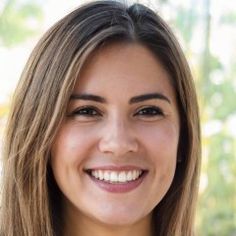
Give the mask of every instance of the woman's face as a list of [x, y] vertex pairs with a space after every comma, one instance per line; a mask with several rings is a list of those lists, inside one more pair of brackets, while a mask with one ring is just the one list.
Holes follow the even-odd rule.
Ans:
[[63, 195], [65, 213], [67, 217], [78, 217], [81, 221], [88, 218], [94, 222], [113, 225], [129, 225], [150, 218], [152, 211], [165, 195], [171, 184], [175, 172], [177, 156], [177, 151], [179, 136], [179, 118], [174, 90], [171, 85], [169, 75], [149, 50], [139, 44], [113, 44], [97, 52], [84, 66], [70, 99], [65, 119], [57, 134], [51, 150], [51, 164], [56, 181]]

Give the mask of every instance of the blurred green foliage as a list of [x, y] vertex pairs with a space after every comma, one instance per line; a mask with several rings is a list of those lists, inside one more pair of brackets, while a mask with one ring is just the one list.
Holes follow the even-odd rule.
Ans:
[[0, 45], [6, 46], [8, 47], [13, 46], [18, 43], [22, 42], [37, 32], [37, 27], [35, 27], [42, 19], [43, 16], [42, 11], [40, 6], [35, 4], [30, 1], [23, 1], [23, 3], [16, 0], [7, 0], [4, 4], [0, 16]]
[[[182, 37], [185, 51], [189, 58], [193, 57], [197, 63], [194, 67], [194, 75], [199, 96], [203, 131], [205, 127], [218, 126], [217, 131], [211, 130], [209, 134], [203, 133], [203, 153], [201, 187], [203, 185], [200, 195], [197, 218], [197, 235], [204, 236], [236, 236], [236, 163], [235, 159], [236, 147], [236, 135], [232, 125], [232, 120], [236, 122], [236, 103], [234, 97], [236, 93], [236, 83], [235, 79], [236, 69], [236, 57], [233, 57], [226, 69], [221, 57], [217, 56], [211, 51], [212, 17], [210, 13], [211, 5], [214, 1], [204, 0], [204, 5], [200, 13], [197, 7], [197, 1], [192, 0], [188, 7], [170, 0], [159, 0], [157, 3], [159, 10], [169, 7], [174, 14], [171, 21]], [[13, 46], [23, 41], [28, 37], [37, 32], [37, 28], [30, 26], [29, 22], [40, 22], [43, 16], [41, 8], [33, 3], [34, 1], [18, 4], [18, 0], [8, 0], [5, 4], [0, 16], [0, 42], [3, 46], [8, 47]], [[222, 12], [219, 18], [219, 27], [230, 27], [235, 30], [236, 20], [236, 12], [233, 11], [229, 12]], [[199, 23], [204, 30], [204, 34], [199, 36], [199, 41], [202, 41], [203, 47], [202, 51], [197, 54], [192, 52], [191, 43], [194, 39], [197, 28], [199, 28]], [[220, 77], [219, 81], [215, 82], [216, 76]], [[236, 50], [235, 46], [232, 44], [232, 50]], [[5, 107], [0, 114], [7, 109]]]

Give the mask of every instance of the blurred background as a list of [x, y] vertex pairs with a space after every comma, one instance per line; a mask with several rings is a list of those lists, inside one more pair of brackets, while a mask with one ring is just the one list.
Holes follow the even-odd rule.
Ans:
[[[146, 0], [138, 0], [156, 10], [163, 19], [167, 21], [175, 33], [186, 55], [192, 70], [197, 88], [201, 112], [202, 137], [203, 151], [202, 169], [196, 226], [197, 236], [236, 236], [236, 77], [236, 0], [230, 0]], [[86, 0], [69, 0], [65, 1], [49, 0], [0, 0], [0, 150], [2, 145], [3, 135], [12, 94], [28, 56], [36, 43], [42, 35], [52, 24], [84, 2]]]

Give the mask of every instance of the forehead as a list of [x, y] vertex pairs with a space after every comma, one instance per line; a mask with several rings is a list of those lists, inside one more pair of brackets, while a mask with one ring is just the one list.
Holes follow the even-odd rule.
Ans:
[[154, 92], [159, 92], [164, 93], [174, 99], [175, 95], [174, 90], [170, 82], [171, 78], [158, 59], [150, 50], [140, 44], [130, 43], [119, 43], [109, 45], [96, 51], [87, 61], [84, 65], [79, 75], [74, 91], [78, 93], [94, 93], [99, 95], [103, 94], [104, 96], [121, 98], [121, 93], [123, 98], [140, 94]]

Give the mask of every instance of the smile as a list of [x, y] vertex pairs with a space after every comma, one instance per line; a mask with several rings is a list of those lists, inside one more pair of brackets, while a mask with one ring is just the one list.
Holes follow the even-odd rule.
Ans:
[[89, 169], [85, 170], [85, 171], [89, 176], [93, 183], [99, 187], [99, 188], [108, 192], [117, 193], [123, 193], [131, 191], [139, 187], [144, 180], [149, 171], [138, 168], [132, 168], [127, 166], [125, 167], [110, 167], [106, 166], [101, 168]]
[[91, 176], [95, 177], [96, 179], [111, 183], [124, 183], [136, 180], [142, 175], [143, 171], [142, 170], [138, 170], [120, 171], [96, 170], [91, 170], [93, 171], [89, 172]]

